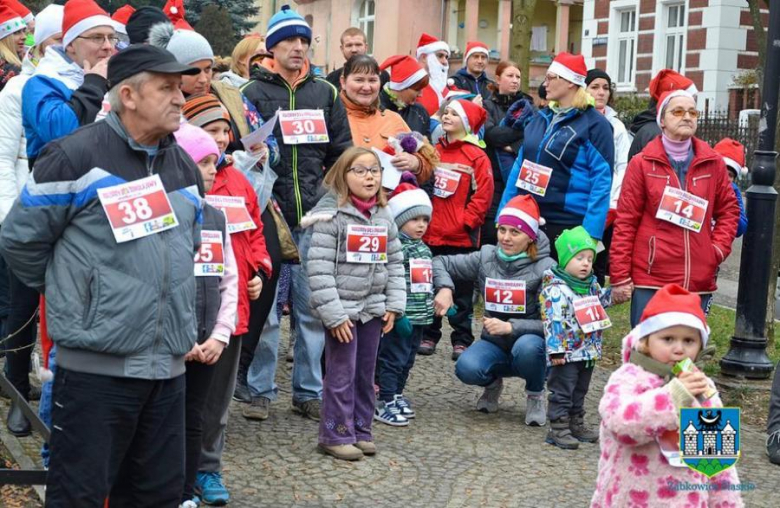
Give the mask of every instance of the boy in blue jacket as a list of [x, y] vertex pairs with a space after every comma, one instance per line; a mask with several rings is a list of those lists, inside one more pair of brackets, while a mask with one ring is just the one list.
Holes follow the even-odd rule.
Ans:
[[745, 147], [739, 142], [729, 138], [725, 138], [714, 146], [714, 150], [720, 154], [723, 158], [727, 168], [732, 187], [734, 190], [740, 209], [740, 216], [737, 230], [736, 237], [740, 237], [746, 232], [747, 226], [747, 218], [741, 192], [736, 182], [737, 182], [742, 175], [747, 175], [748, 170], [745, 166]]

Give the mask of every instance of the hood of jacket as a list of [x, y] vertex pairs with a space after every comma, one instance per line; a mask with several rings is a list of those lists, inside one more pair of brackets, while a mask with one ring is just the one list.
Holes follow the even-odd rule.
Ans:
[[629, 129], [632, 134], [636, 135], [643, 126], [649, 123], [656, 123], [656, 117], [657, 115], [655, 106], [636, 115], [633, 120]]
[[250, 80], [244, 77], [237, 74], [232, 71], [228, 71], [221, 74], [219, 78], [219, 81], [235, 86], [237, 88], [239, 88], [245, 84]]
[[84, 83], [84, 70], [79, 66], [65, 54], [65, 50], [60, 46], [51, 46], [46, 49], [44, 56], [33, 73], [37, 76], [44, 76], [61, 82], [67, 86], [70, 90], [76, 90]]
[[478, 77], [474, 77], [471, 73], [469, 73], [466, 67], [463, 67], [457, 71], [456, 75], [464, 78], [470, 80], [475, 81], [479, 83], [490, 81], [487, 76], [486, 72], [484, 70]]

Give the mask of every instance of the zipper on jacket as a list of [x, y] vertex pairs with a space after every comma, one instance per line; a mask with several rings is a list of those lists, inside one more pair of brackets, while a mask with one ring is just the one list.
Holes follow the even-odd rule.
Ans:
[[[158, 242], [161, 243], [164, 252], [162, 257], [163, 265], [163, 281], [161, 289], [158, 312], [155, 329], [155, 336], [152, 347], [151, 366], [151, 375], [156, 379], [157, 357], [157, 353], [159, 346], [162, 341], [162, 326], [168, 293], [170, 265], [170, 247], [167, 238], [169, 232], [164, 232], [154, 235], [159, 237]], [[146, 164], [150, 175], [154, 174], [154, 163], [158, 158], [156, 154], [153, 159]]]
[[[690, 251], [689, 232], [687, 229], [683, 229], [684, 241], [684, 275], [683, 286], [687, 291], [689, 287], [690, 269], [691, 271], [690, 262]], [[678, 186], [678, 188], [682, 189], [680, 180], [676, 172], [671, 171]], [[690, 174], [690, 168], [689, 170], [688, 177]], [[654, 168], [656, 163], [653, 163]]]
[[[298, 171], [298, 156], [297, 145], [292, 145], [292, 155], [293, 159], [292, 164], [294, 187], [294, 192], [296, 204], [296, 214], [299, 223], [303, 215], [302, 204], [302, 199], [299, 186]], [[295, 110], [295, 96], [293, 90], [285, 80], [282, 81], [288, 90], [290, 102], [290, 111]]]
[[650, 274], [652, 269], [652, 264], [653, 266], [655, 256], [656, 238], [657, 237], [653, 236], [648, 240], [648, 249], [649, 247], [648, 256], [648, 264], [647, 273]]
[[704, 179], [711, 178], [711, 175], [709, 174], [705, 175], [699, 176], [696, 177], [693, 177], [692, 182], [693, 180], [693, 187], [696, 187], [697, 181], [700, 180]]

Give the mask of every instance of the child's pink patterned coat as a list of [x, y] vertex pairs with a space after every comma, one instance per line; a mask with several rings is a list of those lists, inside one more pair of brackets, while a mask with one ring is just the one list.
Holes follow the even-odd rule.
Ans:
[[[601, 453], [599, 462], [597, 485], [590, 505], [595, 508], [651, 508], [656, 507], [707, 508], [731, 508], [744, 506], [739, 492], [726, 490], [715, 491], [675, 490], [672, 486], [678, 483], [706, 484], [710, 481], [706, 476], [687, 468], [672, 467], [667, 463], [656, 440], [662, 433], [679, 428], [679, 414], [672, 398], [669, 384], [665, 384], [662, 378], [628, 362], [628, 353], [636, 338], [630, 334], [623, 341], [624, 364], [610, 376], [599, 406], [601, 421], [600, 433]], [[713, 483], [739, 484], [737, 470], [733, 467], [711, 479]], [[717, 396], [706, 402], [704, 406], [723, 407]], [[684, 406], [697, 406], [695, 399], [691, 398]]]

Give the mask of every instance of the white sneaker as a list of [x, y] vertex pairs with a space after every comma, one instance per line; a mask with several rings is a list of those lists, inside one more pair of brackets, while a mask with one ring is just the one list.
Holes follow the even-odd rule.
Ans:
[[198, 504], [194, 501], [190, 500], [188, 500], [179, 505], [179, 508], [198, 508]]
[[400, 414], [400, 410], [395, 401], [387, 402], [383, 402], [379, 401], [380, 406], [375, 407], [374, 419], [385, 424], [398, 427], [402, 426], [406, 426], [409, 424], [409, 420]]
[[544, 426], [546, 423], [546, 413], [544, 397], [544, 391], [539, 394], [528, 394], [527, 399], [525, 423], [529, 426]]
[[399, 409], [400, 415], [409, 420], [414, 419], [416, 415], [409, 401], [401, 394], [395, 394], [394, 397], [394, 401], [396, 405]]
[[498, 412], [500, 396], [503, 390], [503, 378], [498, 378], [489, 385], [485, 387], [483, 393], [477, 402], [476, 409], [481, 412], [486, 413], [493, 413]]

